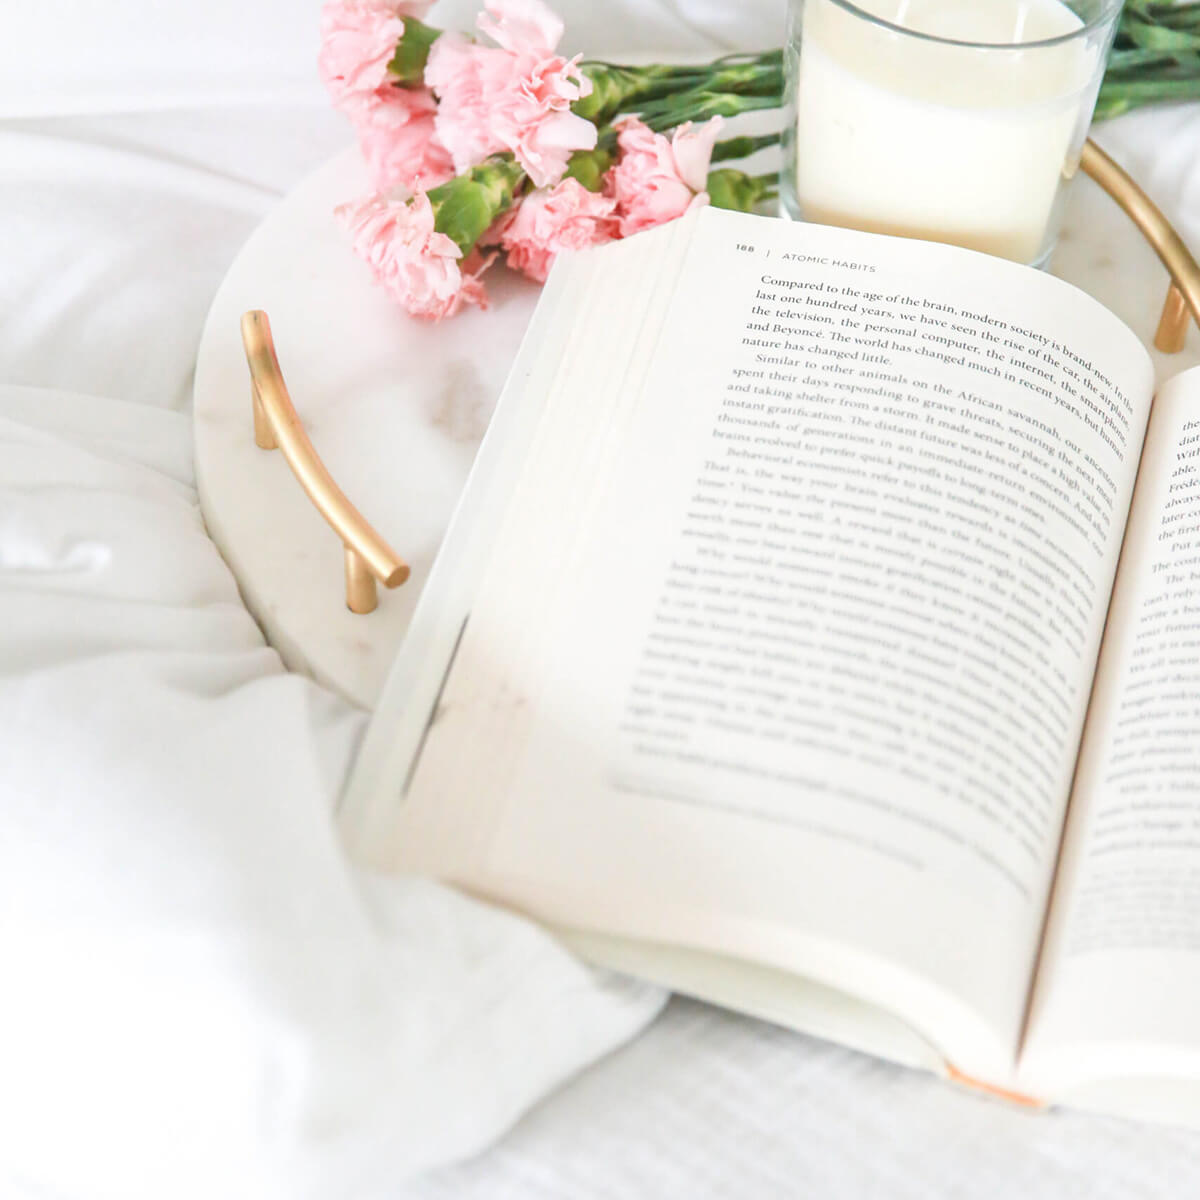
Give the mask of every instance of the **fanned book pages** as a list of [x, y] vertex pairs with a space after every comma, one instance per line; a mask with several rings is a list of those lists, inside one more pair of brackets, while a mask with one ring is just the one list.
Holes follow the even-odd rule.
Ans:
[[591, 958], [704, 998], [1011, 1095], [1200, 1123], [1200, 372], [1177, 377], [1154, 400], [1151, 361], [1136, 337], [1093, 299], [1051, 276], [957, 248], [706, 209], [645, 235], [562, 259], [553, 271], [370, 730], [341, 812], [354, 851], [381, 868], [427, 873], [538, 918]]

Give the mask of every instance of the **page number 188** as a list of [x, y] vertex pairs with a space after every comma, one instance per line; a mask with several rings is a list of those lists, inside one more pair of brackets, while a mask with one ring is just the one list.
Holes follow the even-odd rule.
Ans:
[[755, 249], [753, 246], [746, 244], [737, 244], [736, 249], [741, 252], [748, 252], [753, 253]]

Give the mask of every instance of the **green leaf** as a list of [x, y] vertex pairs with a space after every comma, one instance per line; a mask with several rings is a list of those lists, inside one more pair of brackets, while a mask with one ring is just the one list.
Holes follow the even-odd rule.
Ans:
[[404, 32], [388, 65], [388, 71], [395, 81], [406, 86], [419, 86], [423, 84], [425, 68], [431, 47], [443, 31], [406, 16], [404, 20]]

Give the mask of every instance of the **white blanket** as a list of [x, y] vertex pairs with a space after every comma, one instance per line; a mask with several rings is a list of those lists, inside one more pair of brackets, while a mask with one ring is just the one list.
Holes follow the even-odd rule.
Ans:
[[[585, 970], [535, 927], [424, 881], [369, 879], [346, 868], [329, 817], [365, 716], [282, 667], [240, 602], [234, 581], [203, 529], [191, 476], [189, 380], [203, 316], [224, 270], [255, 223], [297, 179], [344, 143], [347, 132], [313, 84], [297, 104], [287, 70], [311, 81], [316, 5], [308, 6], [304, 57], [283, 53], [277, 78], [259, 61], [261, 97], [221, 90], [224, 53], [276, 23], [285, 50], [297, 41], [283, 4], [243, 22], [231, 4], [198, 23], [156, 8], [155, 34], [140, 46], [132, 5], [26, 7], [17, 23], [43, 22], [42, 36], [2, 40], [0, 228], [0, 364], [0, 906], [0, 1195], [87, 1197], [334, 1197], [383, 1194], [425, 1167], [476, 1152], [538, 1098], [644, 1025], [663, 1003], [656, 989]], [[125, 18], [103, 41], [98, 26]]]
[[638, 1028], [657, 1008], [654, 990], [586, 972], [533, 927], [425, 881], [368, 879], [347, 870], [331, 830], [330, 807], [361, 730], [363, 715], [281, 666], [241, 604], [232, 578], [203, 529], [191, 483], [187, 417], [52, 389], [0, 388], [0, 730], [5, 835], [0, 845], [0, 957], [4, 972], [0, 1049], [0, 1169], [58, 1195], [88, 1197], [341, 1196], [360, 1186], [374, 1189], [484, 1145], [548, 1088]]
[[[425, 882], [369, 880], [343, 864], [328, 813], [360, 733], [364, 715], [278, 667], [202, 528], [190, 479], [189, 379], [203, 314], [236, 249], [272, 203], [348, 138], [312, 77], [317, 0], [213, 0], [199, 10], [140, 0], [45, 0], [13, 9], [0, 50], [0, 728], [0, 1197], [164, 1198], [687, 1195], [1183, 1195], [1200, 1183], [1200, 1141], [1188, 1135], [1078, 1117], [1028, 1118], [960, 1095], [935, 1082], [704, 1007], [676, 1002], [647, 1034], [542, 1105], [477, 1162], [417, 1175], [486, 1147], [542, 1095], [644, 1026], [662, 1002], [654, 990], [584, 971], [535, 929]], [[560, 2], [575, 48], [730, 48], [778, 41], [781, 2]], [[1157, 152], [1136, 122], [1125, 146], [1141, 176], [1176, 216], [1200, 213], [1200, 119], [1187, 109], [1157, 116]], [[446, 25], [464, 24], [475, 3], [454, 1], [434, 11]]]

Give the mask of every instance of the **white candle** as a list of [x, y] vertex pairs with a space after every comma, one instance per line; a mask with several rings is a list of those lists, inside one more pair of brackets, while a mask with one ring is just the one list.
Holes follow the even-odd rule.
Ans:
[[1079, 37], [1041, 48], [997, 48], [996, 44], [1043, 41], [1080, 31], [1081, 20], [1058, 0], [855, 0], [859, 9], [927, 38], [892, 30], [832, 0], [806, 0], [800, 46], [796, 140], [796, 193], [806, 219], [960, 244], [1028, 263], [1040, 255], [1058, 186], [1080, 122], [1090, 117], [1099, 53]]

